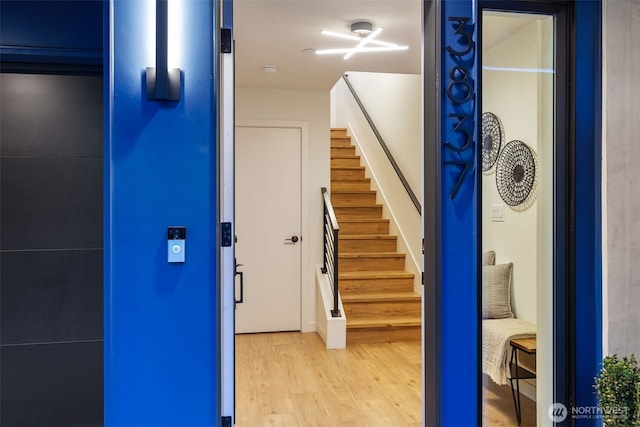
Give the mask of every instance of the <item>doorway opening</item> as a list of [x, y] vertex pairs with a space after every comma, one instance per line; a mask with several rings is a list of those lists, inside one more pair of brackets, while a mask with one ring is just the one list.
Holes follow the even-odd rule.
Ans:
[[[392, 9], [403, 9], [406, 2], [400, 5], [389, 2], [373, 2], [369, 8], [360, 3], [343, 2], [327, 8], [327, 2], [274, 2], [269, 6], [280, 10], [272, 20], [272, 11], [261, 9], [266, 2], [242, 2], [234, 5], [234, 28], [236, 68], [235, 120], [240, 121], [270, 120], [277, 121], [307, 121], [309, 133], [307, 181], [308, 189], [302, 193], [307, 199], [302, 206], [309, 211], [303, 218], [309, 225], [309, 233], [289, 231], [277, 241], [294, 236], [302, 237], [296, 246], [308, 249], [308, 257], [303, 256], [302, 264], [306, 265], [310, 274], [302, 274], [301, 306], [299, 334], [263, 334], [265, 339], [272, 342], [262, 349], [249, 345], [256, 355], [263, 351], [265, 356], [275, 353], [274, 348], [278, 348], [281, 362], [297, 358], [294, 347], [309, 336], [318, 337], [314, 330], [316, 300], [315, 266], [322, 263], [322, 201], [320, 188], [330, 186], [330, 89], [346, 70], [373, 71], [394, 64], [387, 58], [376, 54], [355, 56], [346, 63], [340, 58], [342, 69], [335, 72], [332, 82], [324, 83], [317, 79], [317, 72], [329, 58], [305, 54], [306, 65], [296, 68], [296, 76], [290, 76], [285, 63], [278, 63], [280, 43], [268, 45], [266, 41], [267, 34], [285, 32], [281, 38], [306, 44], [310, 34], [319, 35], [323, 27], [344, 21], [346, 29], [350, 19], [365, 11], [374, 24], [385, 26], [385, 37], [395, 42], [393, 31], [405, 31], [409, 28], [415, 29], [416, 39], [414, 46], [415, 70], [420, 71], [420, 1], [411, 2], [415, 11], [408, 15], [412, 21], [411, 25], [390, 19], [396, 16]], [[365, 373], [371, 377], [369, 385], [360, 384], [360, 389], [381, 392], [381, 384], [391, 385], [402, 377], [402, 383], [396, 385], [396, 390], [404, 389], [406, 381], [411, 381], [415, 396], [410, 399], [415, 408], [403, 410], [411, 418], [406, 425], [419, 425], [421, 420], [421, 352], [419, 340], [411, 351], [405, 347], [397, 352], [411, 373], [399, 375], [391, 369], [385, 369], [384, 375], [389, 381], [376, 380], [366, 367], [376, 356], [373, 347], [359, 346], [354, 355]], [[237, 263], [244, 264], [237, 269], [243, 273], [245, 302], [249, 287], [261, 283], [260, 273], [248, 274], [249, 261], [241, 256], [241, 245], [249, 243], [254, 236], [242, 236], [240, 228], [241, 208], [238, 202], [236, 213], [237, 237]], [[240, 340], [252, 340], [252, 336], [238, 335], [236, 342], [236, 388], [239, 401], [247, 395], [242, 393], [244, 373], [240, 373], [238, 366], [244, 363]], [[237, 20], [247, 19], [255, 29], [267, 21], [269, 28], [263, 27], [262, 35], [252, 38], [263, 47], [248, 51], [242, 35], [247, 33], [246, 25]], [[331, 350], [331, 355], [337, 358], [339, 370], [321, 374], [330, 376], [339, 375], [346, 380], [358, 373], [349, 371], [340, 359], [350, 350]], [[297, 28], [298, 20], [283, 18], [299, 8], [304, 9], [304, 15], [314, 21]], [[278, 380], [289, 384], [269, 384], [273, 389], [282, 391], [287, 387], [297, 387], [297, 380], [285, 375], [279, 375]], [[258, 222], [263, 209], [278, 209], [280, 207], [259, 205], [252, 208], [251, 220]], [[339, 393], [333, 392], [328, 397], [333, 405], [346, 405]], [[304, 356], [311, 361], [329, 350], [322, 351], [304, 351]], [[382, 367], [391, 365], [389, 353], [379, 352]], [[247, 53], [252, 56], [251, 66], [239, 69]], [[259, 71], [269, 64], [276, 65], [275, 73], [270, 74]], [[296, 405], [296, 410], [304, 414], [306, 405], [315, 403], [306, 401]], [[253, 374], [250, 387], [261, 389], [261, 382]], [[254, 181], [263, 191], [261, 177], [256, 170], [253, 174]], [[363, 391], [355, 393], [358, 398], [374, 401], [373, 394], [364, 396]], [[259, 70], [249, 81], [245, 75], [251, 70]], [[364, 416], [373, 417], [377, 408], [372, 407]], [[303, 55], [302, 50], [308, 47], [320, 47], [301, 44], [297, 49]], [[308, 377], [311, 372], [298, 372], [300, 378]], [[239, 299], [239, 278], [236, 284], [236, 299]], [[236, 144], [236, 160], [240, 160], [239, 148]], [[241, 421], [243, 415], [236, 410], [237, 420]], [[285, 74], [288, 82], [277, 82]], [[343, 416], [355, 416], [346, 409]], [[240, 188], [236, 187], [236, 197], [240, 197]], [[347, 392], [345, 399], [355, 395]], [[237, 176], [247, 171], [235, 171]], [[264, 253], [266, 259], [274, 253]], [[244, 308], [239, 304], [236, 313]], [[280, 306], [279, 310], [287, 310], [286, 306]], [[402, 399], [394, 390], [395, 398]], [[277, 397], [281, 397], [280, 392], [273, 392]], [[316, 403], [321, 408], [326, 406]]]
[[566, 36], [563, 10], [527, 10], [527, 6], [514, 4], [513, 10], [482, 9], [481, 153], [482, 281], [482, 409], [484, 426], [511, 424], [531, 427], [548, 420], [548, 409], [559, 396], [555, 386], [565, 374], [565, 365], [557, 363], [558, 342], [565, 339], [565, 324], [556, 314], [568, 285], [563, 272], [566, 250], [565, 224], [566, 186], [570, 171], [564, 154], [568, 143], [563, 118], [567, 110], [565, 94], [566, 59], [563, 44]]

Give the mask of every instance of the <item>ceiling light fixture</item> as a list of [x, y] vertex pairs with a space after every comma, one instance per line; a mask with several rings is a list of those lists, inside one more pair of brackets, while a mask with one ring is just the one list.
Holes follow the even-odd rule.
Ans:
[[271, 73], [275, 73], [279, 70], [278, 66], [274, 65], [264, 65], [262, 68], [263, 72], [273, 74]]
[[358, 22], [354, 22], [351, 26], [351, 32], [358, 34], [360, 36], [365, 36], [369, 34], [373, 31], [373, 28], [371, 23], [367, 21], [360, 21]]
[[[322, 34], [355, 41], [359, 43], [353, 48], [344, 48], [316, 50], [316, 55], [335, 54], [345, 54], [344, 59], [348, 59], [355, 53], [407, 50], [409, 46], [402, 46], [392, 43], [380, 41], [375, 39], [382, 31], [383, 27], [378, 27], [375, 31], [371, 31], [372, 28], [371, 23], [363, 21], [352, 23], [351, 28], [352, 33], [360, 34], [360, 36], [337, 33], [325, 30], [320, 31]], [[377, 47], [369, 47], [366, 45], [374, 45]]]

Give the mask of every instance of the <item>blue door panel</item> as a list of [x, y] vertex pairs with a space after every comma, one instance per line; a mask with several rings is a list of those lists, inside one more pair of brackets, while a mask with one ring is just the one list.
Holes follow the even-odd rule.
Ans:
[[442, 131], [441, 148], [441, 257], [442, 261], [441, 284], [441, 352], [442, 404], [441, 413], [443, 426], [472, 426], [478, 423], [479, 328], [477, 260], [478, 256], [478, 191], [476, 175], [476, 153], [477, 67], [475, 9], [472, 1], [442, 1], [441, 42], [441, 127]]
[[[602, 317], [601, 194], [601, 96], [601, 11], [602, 5], [600, 1], [581, 1], [576, 1], [576, 124], [576, 238], [576, 293], [575, 297], [576, 317], [575, 323], [576, 347], [576, 405], [583, 407], [596, 407], [597, 401], [593, 386], [594, 382], [593, 378], [598, 375], [602, 358]], [[600, 421], [592, 419], [576, 419], [576, 426], [586, 426], [597, 425]]]
[[[180, 102], [150, 102], [145, 97], [145, 68], [155, 65], [154, 36], [154, 1], [111, 1], [110, 6], [111, 20], [109, 53], [106, 70], [109, 77], [107, 112], [106, 154], [109, 158], [105, 202], [108, 228], [106, 237], [105, 372], [105, 425], [118, 426], [212, 426], [218, 418], [217, 338], [216, 255], [216, 175], [213, 3], [195, 0], [181, 2], [182, 34], [176, 34], [170, 22], [169, 39], [179, 41], [182, 86]], [[186, 226], [186, 262], [167, 263], [167, 228], [171, 226]]]

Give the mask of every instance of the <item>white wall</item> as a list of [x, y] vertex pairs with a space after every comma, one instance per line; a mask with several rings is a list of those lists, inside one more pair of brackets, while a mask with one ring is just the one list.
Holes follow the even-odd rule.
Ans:
[[308, 256], [303, 261], [303, 271], [301, 295], [302, 329], [305, 332], [316, 330], [315, 266], [323, 262], [322, 201], [320, 187], [330, 187], [330, 140], [329, 91], [312, 91], [236, 88], [236, 120], [281, 120], [304, 121], [308, 123], [308, 159], [302, 159], [307, 192], [302, 198], [308, 200], [308, 206], [303, 206], [303, 222], [307, 221], [306, 227], [308, 234], [302, 236], [302, 244], [306, 246], [302, 252]]
[[604, 0], [603, 5], [604, 24], [603, 115], [603, 225], [603, 336], [604, 354], [617, 353], [623, 355], [633, 353], [640, 354], [640, 311], [637, 306], [640, 301], [640, 228], [637, 223], [640, 210], [640, 181], [638, 173], [640, 122], [638, 114], [640, 110], [640, 88], [637, 71], [640, 67], [640, 50], [637, 43], [640, 38], [640, 0]]
[[422, 102], [421, 75], [359, 72], [348, 72], [349, 80], [354, 88], [408, 182], [421, 203], [423, 199], [422, 144]]
[[[483, 189], [482, 210], [483, 234], [483, 250], [496, 250], [496, 264], [514, 262], [513, 273], [512, 307], [517, 317], [536, 324], [537, 256], [537, 200], [527, 210], [519, 211], [511, 208], [504, 203], [497, 191], [495, 167], [488, 173], [484, 173], [482, 180]], [[500, 118], [504, 127], [505, 137], [505, 144], [513, 140], [521, 140], [537, 153], [539, 124], [538, 115], [538, 73], [510, 71], [496, 71], [485, 69], [483, 73], [483, 112], [492, 112]], [[488, 50], [483, 51], [484, 66], [518, 68], [538, 68], [538, 47], [537, 26], [535, 21]], [[491, 222], [491, 209], [492, 205], [503, 205], [505, 213], [504, 222]]]
[[[390, 233], [398, 236], [398, 251], [407, 254], [405, 268], [414, 275], [414, 290], [418, 293], [422, 293], [421, 277], [422, 265], [422, 227], [421, 214], [417, 212], [392, 166], [344, 81], [340, 79], [331, 91], [332, 127], [346, 127], [359, 154], [367, 167], [366, 172], [372, 180], [372, 189], [377, 191], [378, 203], [383, 203], [383, 216], [390, 219]], [[402, 150], [408, 152], [409, 156], [419, 161], [419, 177], [422, 181], [422, 168], [421, 164], [422, 152], [421, 121], [418, 120], [417, 129], [413, 129], [412, 144], [406, 144]], [[404, 107], [409, 101], [401, 98], [393, 99], [388, 98], [383, 101], [392, 105], [403, 104]], [[421, 111], [421, 101], [413, 99], [412, 109]], [[416, 91], [420, 90], [419, 82]], [[412, 188], [417, 194], [419, 190]], [[415, 81], [411, 75], [410, 81]], [[410, 171], [415, 174], [415, 170]]]

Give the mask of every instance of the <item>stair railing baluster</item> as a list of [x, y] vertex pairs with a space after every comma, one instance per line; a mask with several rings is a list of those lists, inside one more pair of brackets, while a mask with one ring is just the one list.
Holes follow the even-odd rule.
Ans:
[[341, 317], [341, 313], [339, 309], [338, 261], [339, 226], [335, 214], [327, 189], [323, 186], [321, 190], [323, 198], [323, 239], [324, 263], [322, 268], [322, 272], [328, 275], [332, 288], [333, 294], [333, 308], [331, 311], [332, 317]]

